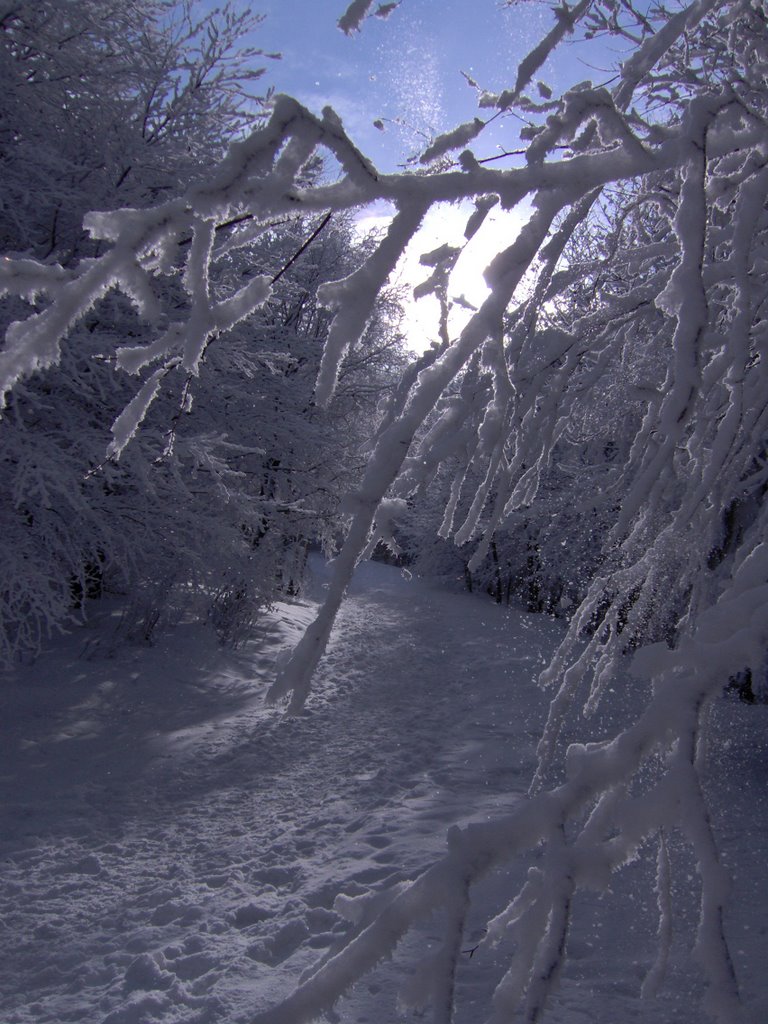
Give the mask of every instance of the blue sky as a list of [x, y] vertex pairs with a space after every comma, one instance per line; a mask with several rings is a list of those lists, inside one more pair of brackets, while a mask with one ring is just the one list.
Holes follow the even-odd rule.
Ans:
[[[252, 42], [263, 49], [282, 52], [282, 60], [268, 63], [266, 83], [297, 98], [317, 114], [329, 103], [341, 117], [354, 143], [385, 172], [397, 170], [408, 156], [424, 150], [430, 138], [478, 115], [477, 95], [461, 74], [463, 70], [488, 91], [497, 92], [514, 85], [518, 64], [552, 26], [554, 18], [548, 5], [523, 1], [510, 8], [496, 0], [405, 0], [386, 20], [369, 16], [359, 32], [347, 38], [336, 26], [350, 0], [261, 0], [256, 9], [267, 16]], [[492, 256], [514, 239], [526, 211], [494, 211], [465, 250], [451, 278], [451, 293], [479, 304], [487, 292], [482, 272]], [[411, 288], [429, 274], [419, 263], [419, 255], [445, 242], [460, 245], [469, 209], [445, 204], [431, 210], [395, 273], [395, 281]], [[586, 78], [602, 82], [607, 76], [580, 63], [580, 44], [561, 48], [553, 65], [546, 65], [537, 76], [557, 91]], [[431, 296], [405, 305], [407, 342], [418, 351], [436, 337], [437, 301]], [[480, 158], [518, 147], [517, 122], [512, 115], [497, 119], [472, 148]], [[359, 229], [383, 226], [393, 211], [377, 208], [359, 212]], [[451, 314], [451, 331], [459, 330], [469, 314], [457, 304]], [[373, 126], [378, 119], [384, 123], [384, 132]]]
[[[261, 0], [256, 9], [267, 16], [255, 40], [261, 48], [283, 52], [282, 61], [269, 63], [267, 81], [279, 91], [292, 94], [318, 113], [329, 102], [341, 117], [355, 142], [384, 170], [393, 170], [409, 155], [425, 147], [427, 138], [472, 118], [477, 113], [476, 94], [461, 75], [464, 70], [485, 88], [495, 92], [513, 84], [518, 63], [552, 25], [550, 9], [537, 3], [521, 3], [512, 8], [503, 7], [495, 0], [406, 0], [385, 20], [369, 17], [360, 32], [348, 38], [335, 26], [346, 5], [346, 0]], [[543, 77], [555, 88], [594, 74], [578, 64], [576, 46], [554, 67], [546, 67]], [[483, 137], [482, 155], [492, 155], [496, 146], [517, 145], [510, 119], [501, 122], [491, 138]], [[374, 127], [373, 121], [381, 119], [386, 127], [383, 132]]]

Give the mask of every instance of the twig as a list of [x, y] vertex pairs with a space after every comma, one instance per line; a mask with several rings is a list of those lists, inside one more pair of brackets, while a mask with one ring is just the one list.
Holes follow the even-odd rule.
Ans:
[[332, 211], [329, 211], [318, 226], [292, 257], [288, 261], [276, 275], [272, 277], [271, 282], [274, 285], [299, 258], [317, 237], [330, 221], [332, 217]]

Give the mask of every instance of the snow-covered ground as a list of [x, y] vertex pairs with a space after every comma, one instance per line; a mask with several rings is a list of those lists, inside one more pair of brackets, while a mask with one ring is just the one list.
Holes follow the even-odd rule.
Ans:
[[[509, 810], [527, 789], [547, 702], [534, 679], [560, 634], [556, 623], [497, 607], [484, 598], [438, 590], [373, 563], [360, 568], [305, 714], [288, 720], [262, 703], [279, 655], [312, 617], [312, 601], [278, 605], [250, 643], [234, 653], [220, 650], [209, 631], [182, 625], [149, 648], [112, 645], [108, 610], [52, 646], [37, 663], [14, 674], [0, 689], [0, 883], [0, 1021], [7, 1024], [80, 1021], [98, 1024], [242, 1024], [289, 992], [297, 980], [349, 927], [332, 909], [338, 892], [354, 895], [414, 876], [444, 850], [447, 826]], [[701, 980], [686, 956], [697, 897], [694, 873], [676, 875], [673, 962], [659, 1000], [642, 1002], [637, 993], [653, 958], [656, 922], [652, 857], [626, 868], [609, 894], [579, 897], [567, 969], [548, 1018], [557, 1024], [699, 1024]], [[716, 713], [708, 780], [716, 826], [735, 883], [728, 929], [736, 967], [755, 1024], [768, 1019], [764, 963], [768, 950], [766, 709], [723, 700]], [[458, 982], [458, 1024], [480, 1024], [505, 951], [471, 954], [487, 917], [503, 906], [529, 866], [518, 863], [479, 886]], [[406, 939], [395, 960], [370, 975], [337, 1007], [341, 1022], [395, 1023], [398, 985], [440, 935], [437, 919]]]

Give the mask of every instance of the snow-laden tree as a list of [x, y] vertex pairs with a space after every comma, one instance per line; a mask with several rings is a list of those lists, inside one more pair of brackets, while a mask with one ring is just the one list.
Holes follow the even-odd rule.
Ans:
[[203, 15], [191, 0], [170, 4], [157, 0], [33, 0], [21, 0], [0, 11], [0, 136], [3, 156], [0, 237], [4, 251], [18, 251], [64, 263], [94, 253], [81, 224], [88, 210], [143, 204], [174, 193], [225, 150], [228, 141], [253, 124], [259, 101], [251, 86], [264, 74], [262, 51], [243, 45], [242, 38], [262, 20], [229, 4]]
[[[255, 119], [249, 85], [263, 73], [253, 64], [258, 52], [241, 46], [242, 35], [257, 25], [259, 17], [237, 13], [231, 4], [198, 20], [190, 3], [171, 5], [145, 0], [119, 5], [107, 0], [7, 4], [0, 20], [0, 58], [3, 158], [0, 168], [0, 234], [4, 250], [66, 268], [99, 251], [83, 230], [83, 217], [95, 204], [105, 208], [148, 203], [194, 179], [203, 166], [221, 157], [229, 140]], [[157, 566], [165, 584], [191, 569], [185, 555], [206, 549], [220, 552], [224, 564], [244, 560], [233, 501], [229, 523], [210, 496], [240, 492], [213, 433], [179, 445], [161, 468], [150, 469], [163, 453], [179, 396], [166, 396], [165, 414], [121, 467], [104, 465], [104, 433], [131, 396], [131, 389], [115, 375], [108, 353], [116, 337], [146, 337], [125, 299], [113, 295], [81, 322], [60, 364], [15, 393], [0, 428], [3, 480], [0, 514], [4, 537], [0, 653], [4, 661], [17, 652], [35, 650], [44, 632], [66, 620], [85, 595], [96, 593], [106, 571], [123, 587], [140, 564]], [[11, 306], [2, 311], [3, 331], [20, 310]], [[197, 486], [180, 485], [184, 474], [198, 478]]]
[[[263, 1024], [312, 1020], [325, 1011], [413, 927], [439, 908], [446, 919], [445, 945], [419, 967], [411, 1001], [432, 1004], [435, 1021], [449, 1022], [463, 927], [475, 882], [513, 856], [533, 858], [525, 884], [488, 924], [485, 943], [511, 942], [509, 967], [493, 995], [488, 1019], [539, 1021], [566, 954], [574, 894], [582, 887], [607, 888], [614, 871], [655, 845], [658, 851], [659, 956], [642, 989], [649, 996], [662, 984], [670, 934], [670, 866], [665, 835], [677, 831], [690, 846], [699, 872], [700, 914], [694, 949], [709, 983], [708, 1012], [730, 1024], [743, 1013], [724, 930], [727, 887], [701, 786], [702, 730], [711, 703], [729, 677], [746, 668], [761, 674], [768, 637], [768, 546], [766, 542], [766, 258], [768, 254], [768, 23], [764, 0], [696, 0], [672, 10], [609, 0], [557, 5], [553, 29], [520, 65], [516, 81], [498, 95], [479, 91], [480, 116], [432, 141], [414, 172], [382, 175], [350, 140], [333, 109], [318, 117], [287, 96], [276, 98], [268, 123], [232, 147], [224, 160], [177, 198], [149, 208], [90, 214], [85, 224], [103, 255], [66, 269], [30, 260], [5, 260], [1, 277], [7, 294], [37, 298], [37, 307], [10, 327], [0, 365], [4, 393], [61, 358], [63, 338], [114, 288], [130, 297], [143, 321], [159, 323], [149, 341], [117, 345], [117, 367], [142, 376], [134, 397], [114, 424], [110, 458], [125, 452], [171, 372], [203, 374], [202, 357], [270, 298], [273, 278], [262, 270], [222, 291], [211, 286], [221, 260], [297, 209], [316, 215], [388, 201], [397, 211], [386, 233], [358, 270], [317, 290], [320, 304], [332, 317], [314, 394], [318, 408], [331, 402], [345, 354], [356, 349], [381, 290], [428, 209], [438, 202], [467, 202], [469, 238], [493, 205], [531, 204], [527, 223], [485, 270], [490, 294], [456, 338], [447, 336], [407, 371], [385, 405], [361, 484], [349, 498], [350, 522], [324, 605], [272, 688], [271, 698], [301, 709], [356, 562], [447, 458], [460, 461], [442, 532], [462, 544], [474, 540], [478, 564], [511, 516], [532, 507], [553, 470], [586, 444], [591, 408], [602, 405], [594, 438], [613, 422], [621, 458], [608, 461], [601, 478], [599, 554], [563, 644], [541, 680], [556, 688], [529, 799], [497, 821], [450, 830], [447, 855], [412, 882], [370, 902], [339, 905], [357, 923], [347, 942], [327, 956], [284, 1003], [257, 1018]], [[606, 84], [581, 83], [557, 97], [535, 79], [546, 59], [572, 33], [621, 39], [627, 55]], [[609, 738], [589, 736], [589, 721], [610, 683], [644, 695], [644, 710]], [[484, 159], [483, 127], [509, 114], [527, 120], [525, 157], [507, 170]], [[315, 150], [329, 150], [341, 167], [337, 181], [306, 181], [301, 170]], [[172, 317], [162, 303], [162, 282], [181, 265], [187, 300]], [[434, 290], [442, 291], [458, 253], [447, 246], [428, 255]], [[373, 3], [355, 0], [339, 23], [348, 33], [360, 26]], [[562, 750], [562, 728], [584, 710], [587, 735]], [[470, 401], [455, 384], [468, 366], [484, 378]], [[480, 479], [460, 517], [465, 465]]]
[[[209, 614], [222, 640], [241, 640], [259, 610], [280, 593], [299, 589], [309, 542], [334, 543], [339, 527], [339, 504], [358, 479], [377, 401], [388, 388], [400, 358], [397, 313], [385, 297], [355, 358], [345, 361], [340, 387], [329, 409], [309, 409], [328, 321], [317, 313], [315, 293], [324, 280], [347, 271], [363, 260], [366, 248], [343, 223], [329, 224], [275, 286], [270, 302], [232, 333], [226, 346], [211, 349], [201, 379], [173, 367], [164, 379], [140, 436], [117, 459], [105, 457], [111, 421], [136, 391], [130, 376], [117, 372], [108, 353], [116, 338], [138, 340], [147, 336], [120, 296], [107, 296], [73, 333], [59, 363], [15, 389], [0, 426], [4, 488], [0, 501], [0, 519], [5, 537], [0, 612], [3, 660], [37, 650], [44, 636], [80, 612], [83, 596], [97, 596], [104, 584], [129, 596], [123, 632], [142, 638], [179, 610]], [[294, 217], [278, 239], [268, 237], [247, 252], [276, 277], [312, 234], [312, 225]], [[220, 287], [229, 279], [242, 280], [244, 264], [239, 256], [222, 267]]]
[[[195, 381], [180, 367], [163, 378], [143, 435], [120, 460], [104, 458], [110, 427], [135, 394], [132, 380], [113, 366], [115, 341], [149, 341], [152, 328], [138, 318], [124, 295], [111, 292], [76, 325], [58, 363], [15, 389], [0, 427], [3, 487], [0, 493], [0, 520], [4, 537], [0, 599], [0, 661], [37, 649], [44, 635], [64, 623], [106, 582], [131, 596], [124, 630], [146, 637], [183, 595], [209, 612], [221, 636], [232, 641], [280, 590], [298, 586], [308, 541], [333, 535], [341, 499], [360, 471], [360, 444], [370, 435], [370, 416], [397, 360], [396, 310], [384, 295], [360, 353], [343, 368], [345, 383], [331, 409], [305, 416], [329, 320], [316, 311], [315, 292], [323, 281], [344, 275], [365, 258], [367, 243], [360, 241], [344, 218], [311, 218], [295, 211], [281, 220], [281, 232], [256, 232], [249, 245], [224, 254], [210, 284], [215, 291], [249, 278], [254, 262], [276, 279], [272, 298], [255, 319], [241, 323], [225, 349], [213, 349], [205, 378]], [[104, 207], [141, 206], [186, 187], [222, 156], [228, 143], [261, 116], [247, 89], [261, 74], [252, 61], [261, 54], [239, 41], [260, 19], [226, 6], [195, 21], [193, 5], [78, 0], [15, 5], [5, 13], [0, 37], [7, 133], [0, 173], [0, 225], [5, 249], [61, 273], [97, 255], [101, 243], [86, 236], [81, 221], [95, 201]], [[175, 270], [160, 285], [158, 301], [172, 318], [181, 315], [188, 298]], [[3, 329], [30, 306], [10, 303], [2, 311]], [[304, 173], [317, 177], [317, 160]], [[179, 243], [187, 252], [191, 234]]]
[[[247, 248], [249, 268], [255, 264], [278, 278], [268, 301], [232, 331], [225, 345], [212, 345], [206, 357], [206, 369], [197, 380], [177, 371], [177, 386], [195, 398], [191, 415], [180, 417], [178, 438], [188, 433], [226, 439], [219, 456], [236, 478], [234, 493], [242, 497], [236, 511], [250, 550], [246, 569], [223, 591], [229, 611], [231, 593], [246, 596], [254, 584], [262, 602], [281, 593], [300, 592], [309, 543], [318, 543], [330, 551], [335, 546], [342, 522], [341, 506], [347, 493], [355, 488], [365, 463], [365, 448], [373, 433], [377, 403], [388, 393], [404, 361], [400, 328], [400, 305], [394, 293], [383, 291], [356, 352], [344, 360], [333, 400], [326, 409], [313, 406], [312, 395], [330, 319], [317, 305], [317, 291], [325, 282], [347, 274], [363, 261], [374, 241], [358, 238], [346, 218], [330, 221], [326, 216], [311, 224], [299, 217], [276, 233], [269, 231]], [[243, 279], [243, 253], [236, 253], [221, 282]], [[243, 627], [249, 625], [248, 600], [238, 600], [235, 605], [247, 615]], [[144, 429], [125, 451], [126, 458], [145, 435]], [[153, 420], [163, 416], [153, 407]]]

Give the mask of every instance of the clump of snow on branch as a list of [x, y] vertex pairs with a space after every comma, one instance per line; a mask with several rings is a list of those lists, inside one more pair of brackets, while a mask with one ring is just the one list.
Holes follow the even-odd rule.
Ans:
[[359, 29], [360, 25], [367, 15], [370, 9], [374, 5], [374, 0], [353, 0], [338, 22], [338, 26], [344, 33], [348, 35]]
[[472, 122], [468, 122], [459, 126], [451, 131], [437, 137], [419, 158], [421, 163], [426, 164], [453, 150], [467, 145], [480, 134], [486, 123], [479, 118], [475, 118]]

